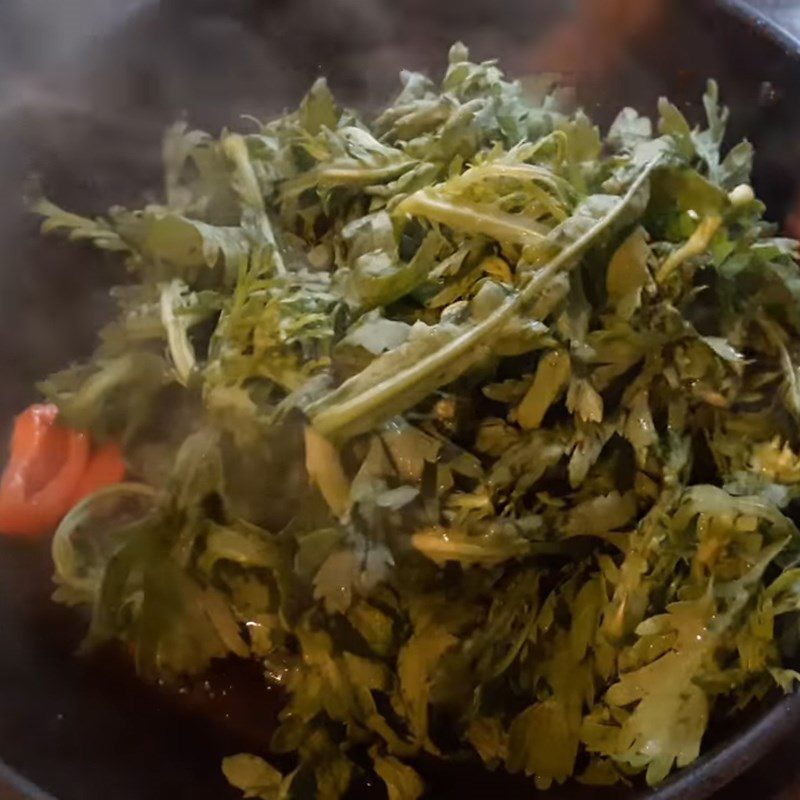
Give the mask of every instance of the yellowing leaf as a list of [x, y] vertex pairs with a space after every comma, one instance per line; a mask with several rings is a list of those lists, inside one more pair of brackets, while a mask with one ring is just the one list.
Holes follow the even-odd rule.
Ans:
[[479, 266], [485, 273], [503, 283], [509, 284], [513, 282], [513, 276], [510, 268], [507, 262], [496, 256], [489, 256], [483, 260]]
[[700, 255], [707, 250], [714, 235], [722, 223], [722, 218], [717, 215], [709, 215], [702, 220], [692, 235], [686, 242], [667, 257], [657, 271], [656, 277], [657, 283], [663, 283], [672, 273], [676, 269], [687, 260]]
[[422, 794], [424, 790], [424, 785], [420, 777], [415, 770], [393, 757], [389, 756], [382, 756], [373, 751], [372, 756], [375, 770], [385, 784], [389, 800], [417, 800]]
[[552, 781], [561, 783], [572, 773], [578, 750], [578, 734], [571, 724], [570, 715], [557, 699], [548, 699], [531, 706], [515, 718], [510, 730], [510, 755], [508, 767], [511, 771], [523, 770], [526, 774], [536, 776], [537, 786], [547, 789]]
[[606, 274], [606, 290], [611, 301], [614, 305], [618, 315], [624, 319], [629, 319], [640, 303], [642, 291], [650, 279], [647, 263], [649, 252], [646, 231], [639, 226], [626, 238], [613, 255]]
[[575, 506], [570, 513], [565, 530], [568, 535], [596, 535], [610, 531], [617, 530], [630, 523], [636, 515], [636, 499], [633, 492], [628, 492], [622, 495], [617, 492], [612, 492], [606, 495], [598, 495]]
[[471, 720], [467, 733], [467, 738], [484, 763], [491, 767], [506, 760], [508, 756], [508, 734], [502, 721], [496, 718], [480, 717]]
[[638, 463], [643, 464], [646, 457], [648, 448], [657, 442], [658, 436], [650, 409], [648, 391], [640, 391], [634, 398], [625, 425], [624, 432], [625, 436], [632, 445], [636, 453]]
[[441, 657], [452, 647], [458, 643], [458, 639], [446, 629], [435, 624], [430, 624], [414, 633], [401, 650], [397, 662], [397, 672], [399, 680], [398, 709], [403, 715], [418, 745], [425, 746], [428, 739], [428, 706], [434, 671]]
[[603, 398], [594, 388], [588, 380], [580, 378], [573, 378], [570, 382], [566, 401], [567, 409], [576, 415], [583, 423], [600, 423], [603, 419]]
[[318, 433], [310, 426], [305, 426], [306, 468], [311, 482], [317, 486], [334, 514], [339, 517], [345, 516], [349, 508], [350, 485], [340, 461], [338, 453], [334, 445]]
[[545, 414], [549, 408], [566, 388], [571, 371], [569, 354], [562, 350], [556, 350], [545, 354], [539, 362], [533, 382], [516, 411], [517, 420], [521, 426], [526, 429], [538, 428], [541, 424]]
[[247, 754], [226, 757], [223, 761], [222, 770], [229, 783], [243, 792], [245, 798], [260, 798], [260, 800], [278, 800], [282, 795], [282, 786], [284, 779], [280, 772], [259, 757]]

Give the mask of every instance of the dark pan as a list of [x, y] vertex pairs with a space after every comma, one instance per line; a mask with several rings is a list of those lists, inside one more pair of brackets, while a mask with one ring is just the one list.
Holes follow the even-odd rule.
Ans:
[[[83, 212], [102, 212], [111, 202], [140, 202], [159, 190], [158, 152], [161, 128], [184, 113], [197, 126], [217, 128], [244, 112], [262, 116], [282, 111], [321, 73], [329, 75], [335, 92], [346, 102], [369, 107], [389, 97], [401, 66], [440, 71], [448, 44], [462, 37], [479, 57], [499, 56], [513, 75], [553, 65], [546, 44], [560, 34], [574, 4], [559, 0], [433, 2], [429, 0], [229, 0], [144, 3], [120, 25], [92, 38], [77, 60], [60, 64], [40, 80], [0, 96], [0, 374], [0, 421], [34, 399], [33, 383], [44, 374], [90, 352], [95, 331], [109, 310], [105, 288], [120, 277], [118, 266], [86, 250], [37, 238], [36, 223], [23, 212], [21, 198], [32, 173], [55, 201]], [[49, 601], [51, 568], [46, 547], [0, 541], [0, 756], [10, 767], [0, 767], [0, 800], [165, 800], [234, 798], [218, 771], [221, 756], [245, 749], [263, 752], [277, 704], [253, 670], [233, 665], [183, 693], [144, 686], [114, 657], [75, 658], [84, 620]], [[625, 103], [650, 111], [663, 93], [696, 115], [706, 77], [717, 77], [733, 113], [731, 140], [747, 135], [758, 151], [756, 185], [776, 220], [786, 213], [797, 191], [800, 159], [800, 65], [797, 42], [743, 4], [670, 0], [642, 16], [641, 27], [627, 31], [625, 40], [589, 40], [571, 66], [580, 98], [601, 121]], [[701, 800], [733, 779], [800, 724], [800, 698], [772, 698], [738, 718], [716, 720], [708, 737], [709, 750], [696, 764], [676, 775], [656, 793], [657, 800]], [[426, 768], [432, 798], [534, 797], [532, 784], [460, 765]], [[549, 800], [644, 797], [639, 790], [595, 790], [575, 785], [551, 790]], [[0, 5], [0, 36], [14, 39], [16, 0]]]

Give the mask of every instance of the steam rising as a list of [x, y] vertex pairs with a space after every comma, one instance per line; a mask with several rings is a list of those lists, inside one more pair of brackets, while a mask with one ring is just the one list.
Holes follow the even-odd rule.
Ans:
[[0, 30], [0, 102], [4, 105], [23, 103], [37, 93], [35, 75], [58, 66], [62, 62], [91, 43], [94, 38], [124, 23], [128, 17], [154, 0], [69, 0], [65, 2], [53, 2], [49, 0], [4, 0]]
[[[159, 153], [162, 130], [181, 116], [192, 126], [217, 132], [222, 126], [245, 127], [241, 113], [267, 119], [294, 105], [317, 76], [326, 74], [339, 101], [369, 109], [385, 102], [396, 90], [400, 67], [441, 74], [448, 45], [464, 39], [477, 59], [498, 57], [509, 74], [520, 76], [543, 70], [564, 71], [579, 84], [579, 98], [602, 123], [610, 121], [603, 113], [631, 103], [651, 114], [659, 94], [668, 94], [678, 105], [697, 104], [707, 77], [719, 77], [725, 101], [734, 109], [731, 137], [751, 136], [757, 146], [761, 194], [775, 210], [796, 187], [786, 163], [800, 163], [799, 144], [780, 101], [780, 86], [796, 86], [782, 72], [785, 65], [770, 44], [763, 46], [707, 3], [671, 3], [666, 0], [355, 0], [0, 0], [0, 239], [6, 263], [0, 265], [0, 356], [0, 420], [32, 398], [35, 379], [90, 351], [97, 328], [109, 309], [105, 287], [114, 281], [114, 266], [80, 250], [37, 239], [36, 221], [23, 211], [20, 199], [30, 173], [42, 175], [42, 190], [56, 202], [84, 213], [101, 213], [112, 203], [140, 205], [160, 195]], [[774, 104], [766, 108], [758, 98], [762, 80], [769, 78], [776, 87]]]

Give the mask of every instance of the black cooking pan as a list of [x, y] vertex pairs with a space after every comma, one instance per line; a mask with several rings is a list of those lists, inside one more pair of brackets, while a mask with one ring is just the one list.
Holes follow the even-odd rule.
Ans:
[[[23, 79], [13, 64], [38, 62], [30, 26], [20, 28], [13, 11], [26, 3], [4, 0], [0, 13], [0, 167], [0, 425], [35, 397], [34, 380], [91, 351], [94, 334], [109, 308], [105, 287], [120, 279], [119, 266], [90, 251], [37, 238], [37, 223], [24, 212], [21, 199], [33, 179], [57, 202], [85, 213], [100, 212], [111, 202], [138, 204], [159, 192], [158, 152], [161, 128], [183, 114], [195, 125], [217, 128], [245, 112], [264, 117], [292, 104], [319, 73], [326, 74], [343, 101], [367, 107], [388, 99], [401, 66], [440, 71], [448, 44], [463, 38], [478, 57], [499, 56], [512, 74], [556, 66], [570, 70], [581, 100], [601, 122], [626, 103], [651, 111], [659, 95], [667, 94], [695, 118], [706, 77], [717, 77], [733, 113], [731, 140], [747, 135], [757, 148], [756, 187], [776, 221], [784, 218], [797, 191], [800, 159], [800, 63], [797, 43], [743, 4], [644, 0], [628, 5], [641, 9], [624, 25], [568, 28], [575, 4], [560, 0], [459, 0], [263, 0], [156, 2], [119, 0], [119, 14], [104, 10], [102, 34], [96, 33], [97, 19], [70, 20], [73, 33], [86, 33], [80, 53], [51, 55], [44, 76]], [[105, 653], [89, 659], [74, 656], [85, 620], [49, 601], [51, 572], [46, 543], [32, 545], [0, 540], [0, 759], [0, 800], [56, 797], [60, 800], [221, 800], [233, 796], [218, 771], [221, 756], [243, 750], [263, 752], [280, 698], [272, 697], [253, 669], [225, 664], [203, 684], [174, 689], [142, 686], [118, 658]], [[658, 800], [700, 800], [749, 766], [800, 722], [800, 698], [769, 698], [740, 717], [714, 720], [705, 756], [659, 789]], [[534, 797], [532, 783], [463, 766], [423, 766], [433, 798]], [[550, 800], [643, 797], [638, 789], [605, 791], [573, 786], [550, 791]], [[365, 786], [362, 795], [382, 797], [379, 790]]]

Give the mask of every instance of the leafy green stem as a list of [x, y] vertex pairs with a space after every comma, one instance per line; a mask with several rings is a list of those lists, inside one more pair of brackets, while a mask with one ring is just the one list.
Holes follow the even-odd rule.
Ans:
[[329, 395], [308, 407], [307, 412], [315, 428], [324, 436], [334, 439], [346, 437], [348, 428], [362, 417], [377, 421], [382, 418], [381, 409], [389, 407], [396, 413], [398, 397], [410, 388], [425, 384], [431, 392], [441, 385], [440, 381], [446, 374], [448, 382], [453, 380], [452, 364], [485, 342], [488, 337], [500, 328], [522, 307], [540, 293], [561, 270], [573, 267], [578, 256], [614, 223], [618, 220], [635, 198], [657, 164], [655, 159], [644, 168], [625, 194], [613, 208], [579, 237], [533, 274], [523, 289], [507, 299], [491, 314], [427, 356], [387, 377], [360, 393], [342, 402], [331, 404]]

